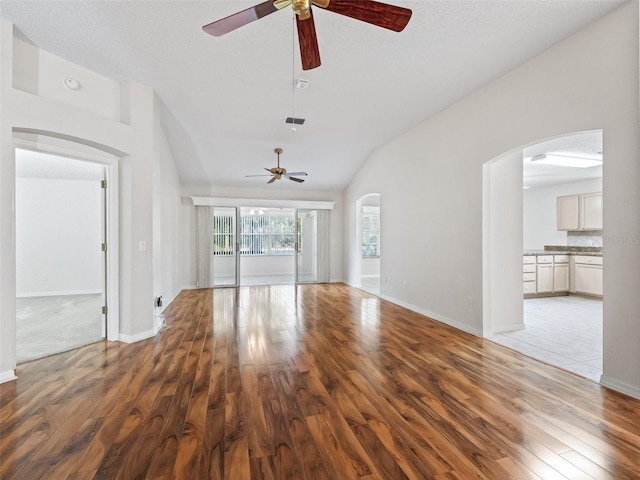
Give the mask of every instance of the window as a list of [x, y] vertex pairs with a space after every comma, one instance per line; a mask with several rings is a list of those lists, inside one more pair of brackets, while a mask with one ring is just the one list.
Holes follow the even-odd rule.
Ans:
[[379, 257], [379, 246], [380, 224], [380, 219], [379, 208], [376, 209], [379, 211], [372, 211], [374, 207], [363, 207], [361, 218], [362, 246], [362, 257]]
[[273, 216], [262, 216], [250, 215], [241, 217], [240, 252], [243, 255], [291, 255], [295, 253], [296, 225], [293, 216], [289, 217]]

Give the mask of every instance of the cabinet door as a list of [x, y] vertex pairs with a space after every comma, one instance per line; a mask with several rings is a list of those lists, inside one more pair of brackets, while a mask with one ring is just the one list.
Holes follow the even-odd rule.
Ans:
[[537, 266], [537, 293], [544, 293], [553, 292], [553, 264], [543, 264]]
[[557, 197], [557, 230], [578, 230], [580, 227], [579, 220], [580, 222], [579, 207], [579, 195], [572, 195], [568, 196], [563, 196]]
[[569, 263], [564, 263], [562, 264], [555, 264], [554, 267], [553, 284], [554, 282], [554, 292], [565, 292], [569, 290]]
[[581, 207], [582, 216], [581, 229], [588, 230], [601, 230], [603, 227], [603, 212], [602, 193], [595, 193], [593, 194], [580, 195], [582, 209]]
[[582, 293], [603, 296], [603, 271], [602, 266], [596, 265], [575, 264], [575, 291], [578, 293]]

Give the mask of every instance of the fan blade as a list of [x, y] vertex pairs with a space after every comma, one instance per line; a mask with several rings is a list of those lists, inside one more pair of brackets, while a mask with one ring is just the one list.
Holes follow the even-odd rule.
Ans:
[[304, 179], [301, 179], [293, 177], [288, 177], [290, 181], [291, 180], [295, 182], [301, 183], [304, 182]]
[[219, 37], [247, 24], [264, 17], [279, 10], [274, 4], [274, 0], [267, 1], [219, 20], [213, 22], [202, 27], [205, 32], [213, 36]]
[[293, 172], [289, 173], [286, 173], [285, 175], [286, 177], [295, 176], [305, 176], [309, 175], [305, 172]]
[[274, 183], [276, 179], [276, 177], [274, 176], [266, 183], [269, 184]]
[[410, 9], [405, 8], [369, 0], [331, 0], [325, 9], [343, 15], [384, 28], [399, 32], [405, 28], [411, 17], [412, 13]]
[[245, 175], [245, 177], [257, 177], [272, 176], [269, 174], [261, 174], [257, 175]]
[[321, 65], [320, 55], [318, 45], [314, 21], [312, 11], [309, 9], [309, 18], [304, 20], [300, 20], [297, 14], [296, 18], [302, 65], [303, 70], [309, 70], [317, 67]]

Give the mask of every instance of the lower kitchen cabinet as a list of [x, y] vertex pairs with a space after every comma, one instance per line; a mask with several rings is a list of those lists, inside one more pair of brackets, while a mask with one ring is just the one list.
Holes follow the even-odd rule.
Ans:
[[558, 255], [523, 255], [523, 293], [528, 298], [535, 296], [548, 296], [560, 294], [568, 294], [569, 291], [594, 295], [603, 295], [598, 292], [598, 280], [600, 284], [600, 292], [602, 280], [597, 278], [597, 272], [581, 270], [577, 273], [575, 267], [580, 268], [581, 262], [585, 263], [587, 267], [599, 266], [601, 273], [602, 263], [602, 257], [576, 255], [577, 261], [570, 264], [570, 255], [562, 254]]
[[549, 293], [553, 292], [554, 279], [553, 268], [553, 264], [537, 264], [537, 293]]
[[574, 260], [573, 278], [574, 288], [575, 292], [584, 294], [602, 296], [603, 294], [603, 272], [602, 257], [582, 256], [576, 256]]
[[563, 264], [554, 264], [553, 284], [554, 292], [569, 292], [569, 271], [570, 271], [568, 262]]

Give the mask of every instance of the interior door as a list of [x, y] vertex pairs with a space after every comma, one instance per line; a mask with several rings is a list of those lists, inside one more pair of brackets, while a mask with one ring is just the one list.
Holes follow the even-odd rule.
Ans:
[[296, 243], [296, 283], [316, 283], [329, 281], [329, 211], [323, 210], [314, 210], [298, 209], [296, 215], [297, 236]]
[[239, 283], [239, 256], [238, 231], [237, 208], [233, 207], [213, 207], [212, 244], [213, 248], [212, 255], [213, 287], [228, 286], [237, 286]]

